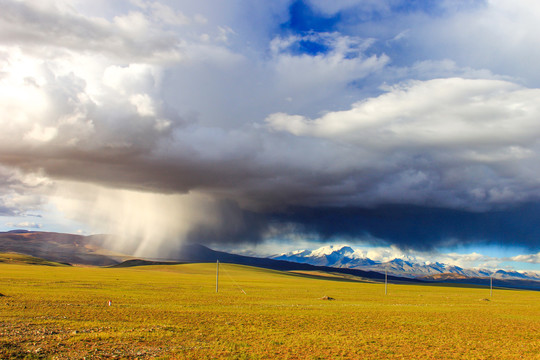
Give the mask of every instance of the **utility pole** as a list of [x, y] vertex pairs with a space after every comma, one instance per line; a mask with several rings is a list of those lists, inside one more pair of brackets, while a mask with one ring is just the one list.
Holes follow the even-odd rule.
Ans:
[[216, 293], [218, 293], [219, 274], [219, 260], [217, 260], [216, 265]]
[[387, 295], [387, 269], [385, 269], [385, 295]]

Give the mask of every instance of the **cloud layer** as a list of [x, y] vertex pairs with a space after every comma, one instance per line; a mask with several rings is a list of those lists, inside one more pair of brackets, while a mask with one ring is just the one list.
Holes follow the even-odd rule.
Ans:
[[[431, 248], [452, 242], [518, 243], [538, 250], [537, 231], [518, 219], [537, 220], [539, 194], [540, 81], [535, 68], [540, 56], [533, 33], [538, 25], [530, 15], [540, 10], [535, 3], [445, 1], [435, 6], [413, 6], [403, 1], [365, 2], [280, 1], [262, 4], [241, 1], [207, 4], [188, 2], [127, 1], [107, 2], [50, 1], [40, 2], [0, 0], [0, 123], [0, 181], [5, 185], [0, 195], [0, 214], [23, 216], [52, 203], [68, 216], [92, 225], [98, 231], [124, 232], [139, 240], [119, 246], [132, 252], [166, 252], [180, 240], [212, 242], [257, 241], [278, 237], [291, 240], [297, 234], [318, 238], [372, 236], [403, 247]], [[492, 42], [495, 23], [508, 29]], [[504, 215], [522, 225], [509, 221], [494, 225]]]
[[477, 79], [448, 78], [425, 81], [416, 81], [391, 87], [385, 94], [355, 103], [350, 110], [325, 113], [322, 117], [310, 119], [303, 116], [278, 113], [269, 116], [266, 120], [272, 129], [288, 132], [295, 135], [325, 139], [339, 146], [354, 147], [361, 158], [346, 167], [351, 170], [373, 169], [378, 176], [376, 180], [363, 186], [362, 202], [386, 203], [399, 202], [477, 209], [492, 205], [535, 201], [538, 197], [537, 183], [533, 174], [537, 172], [540, 108], [537, 103], [540, 93], [539, 89], [527, 89], [505, 81]]

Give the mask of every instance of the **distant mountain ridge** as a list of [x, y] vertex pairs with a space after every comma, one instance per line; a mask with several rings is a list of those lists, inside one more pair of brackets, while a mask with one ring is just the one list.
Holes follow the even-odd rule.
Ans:
[[[340, 274], [345, 277], [351, 276], [368, 281], [384, 282], [385, 276], [382, 266], [386, 264], [352, 255], [356, 252], [350, 247], [323, 249], [315, 251], [297, 251], [292, 255], [301, 261], [295, 261], [247, 256], [213, 250], [200, 244], [185, 244], [175, 253], [171, 253], [167, 259], [136, 259], [131, 256], [114, 253], [107, 249], [107, 244], [115, 239], [108, 236], [100, 235], [87, 236], [59, 233], [27, 231], [13, 231], [9, 232], [0, 232], [0, 252], [14, 252], [29, 255], [50, 261], [64, 263], [103, 266], [135, 266], [169, 264], [184, 262], [216, 262], [231, 263], [284, 271], [297, 271], [320, 272], [332, 274]], [[460, 274], [456, 272], [466, 273], [467, 270], [438, 263], [428, 264], [431, 272], [454, 269], [455, 273], [412, 275], [397, 270], [418, 268], [418, 264], [402, 259], [395, 259], [387, 265], [395, 270], [389, 271], [388, 282], [404, 284], [436, 282], [441, 283], [453, 283], [467, 286], [474, 285], [485, 286], [490, 284], [485, 276], [472, 276]], [[527, 273], [498, 270], [495, 274], [497, 280], [494, 286], [519, 289], [540, 290], [540, 283], [538, 279], [531, 280]], [[316, 260], [321, 266], [309, 263]], [[309, 259], [312, 254], [317, 255], [313, 258]]]
[[[74, 234], [34, 231], [16, 230], [7, 232], [0, 232], [0, 252], [15, 252], [41, 258], [46, 260], [74, 264], [105, 266], [134, 266], [168, 264], [183, 262], [213, 262], [217, 261], [284, 271], [322, 271], [339, 273], [377, 281], [383, 281], [385, 276], [377, 272], [346, 268], [331, 268], [271, 259], [246, 256], [217, 251], [199, 244], [183, 244], [177, 253], [171, 253], [168, 259], [135, 259], [129, 255], [115, 256], [108, 253], [106, 246], [107, 240], [112, 238], [104, 235], [83, 236]], [[421, 280], [411, 279], [395, 276], [389, 276], [387, 280], [399, 283], [423, 282]]]
[[383, 272], [386, 270], [393, 275], [415, 278], [419, 278], [447, 274], [453, 274], [469, 278], [483, 278], [492, 276], [497, 279], [522, 280], [529, 280], [540, 281], [540, 273], [532, 272], [525, 272], [498, 270], [494, 271], [483, 269], [465, 269], [458, 266], [436, 262], [430, 263], [418, 263], [411, 260], [396, 258], [392, 260], [385, 262], [376, 261], [365, 257], [363, 253], [347, 245], [338, 245], [340, 246], [329, 245], [312, 251], [308, 250], [298, 250], [278, 255], [272, 256], [272, 259], [296, 262], [300, 263], [340, 268], [347, 268]]

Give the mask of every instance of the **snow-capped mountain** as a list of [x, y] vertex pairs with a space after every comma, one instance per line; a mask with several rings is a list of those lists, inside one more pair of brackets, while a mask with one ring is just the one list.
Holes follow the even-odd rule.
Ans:
[[378, 263], [365, 257], [364, 258], [360, 252], [356, 252], [350, 247], [345, 245], [339, 246], [330, 245], [312, 251], [308, 250], [299, 250], [270, 257], [277, 260], [293, 261], [291, 262], [305, 263], [318, 266], [324, 266], [346, 268], [357, 268], [375, 265]]
[[396, 258], [386, 262], [375, 261], [366, 257], [364, 252], [356, 250], [349, 246], [345, 245], [330, 245], [314, 250], [299, 250], [270, 257], [274, 259], [323, 266], [345, 268], [349, 268], [382, 272], [388, 271], [388, 273], [400, 276], [417, 277], [445, 274], [454, 274], [466, 277], [486, 277], [493, 276], [494, 278], [505, 279], [540, 280], [540, 273], [532, 272], [507, 271], [501, 270], [494, 271], [483, 269], [464, 269], [458, 266], [434, 262], [417, 263], [412, 259]]

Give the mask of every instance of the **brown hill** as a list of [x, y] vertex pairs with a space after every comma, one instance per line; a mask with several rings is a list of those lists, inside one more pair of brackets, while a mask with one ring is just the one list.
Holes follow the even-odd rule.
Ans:
[[56, 262], [78, 264], [104, 266], [117, 264], [121, 259], [115, 256], [111, 256], [102, 246], [107, 236], [100, 235], [86, 236], [60, 233], [17, 230], [16, 231], [0, 232], [0, 252], [14, 252], [28, 255]]
[[437, 274], [419, 277], [419, 279], [430, 281], [439, 281], [463, 279], [467, 279], [470, 278], [466, 276], [461, 274], [451, 273], [445, 273], [441, 274]]

